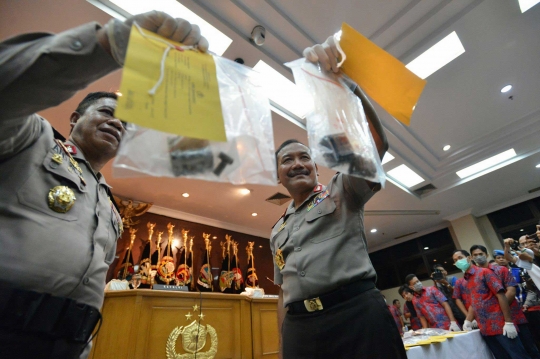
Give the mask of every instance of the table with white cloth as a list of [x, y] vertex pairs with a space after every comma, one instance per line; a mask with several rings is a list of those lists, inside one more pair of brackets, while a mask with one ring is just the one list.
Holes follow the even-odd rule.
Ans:
[[494, 357], [486, 344], [482, 338], [479, 330], [473, 330], [473, 331], [457, 335], [442, 342], [438, 343], [432, 343], [428, 345], [424, 345], [409, 347], [407, 353], [408, 359], [493, 359]]

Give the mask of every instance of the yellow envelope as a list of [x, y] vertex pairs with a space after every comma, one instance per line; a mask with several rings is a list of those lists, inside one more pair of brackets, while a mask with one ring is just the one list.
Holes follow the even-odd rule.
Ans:
[[[122, 95], [119, 99], [115, 114], [120, 119], [160, 131], [190, 137], [215, 141], [227, 141], [221, 106], [214, 59], [211, 55], [189, 50], [182, 50], [181, 45], [151, 32], [132, 26], [120, 89]], [[154, 95], [148, 93], [159, 81], [161, 73], [161, 64], [164, 52], [168, 46], [165, 41], [177, 47], [169, 51], [165, 60], [163, 78]]]
[[343, 22], [340, 45], [347, 57], [341, 69], [353, 80], [374, 100], [395, 118], [406, 125], [410, 124], [413, 108], [418, 101], [426, 82], [410, 71], [401, 62], [369, 40], [347, 24]]

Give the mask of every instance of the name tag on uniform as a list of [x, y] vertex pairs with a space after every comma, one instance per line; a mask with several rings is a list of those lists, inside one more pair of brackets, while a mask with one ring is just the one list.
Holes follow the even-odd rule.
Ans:
[[308, 212], [315, 207], [320, 203], [326, 198], [329, 196], [329, 191], [328, 189], [325, 191], [320, 193], [308, 204], [307, 209]]

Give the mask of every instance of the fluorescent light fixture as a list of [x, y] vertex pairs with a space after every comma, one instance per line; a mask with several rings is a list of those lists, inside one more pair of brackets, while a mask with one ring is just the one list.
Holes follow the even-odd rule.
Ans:
[[199, 26], [201, 33], [209, 42], [209, 50], [221, 57], [233, 40], [224, 34], [205, 20], [175, 0], [159, 0], [155, 1], [139, 0], [111, 0], [109, 1], [130, 14], [134, 15], [154, 10], [162, 11], [170, 15], [175, 18], [181, 18]]
[[383, 165], [389, 162], [395, 158], [395, 157], [388, 152], [386, 152], [382, 159], [381, 164]]
[[450, 145], [446, 145], [443, 147], [443, 151], [447, 151], [452, 147]]
[[371, 229], [371, 233], [376, 233], [377, 231], [377, 229], [373, 228], [375, 229]]
[[512, 85], [507, 85], [503, 87], [500, 91], [501, 93], [505, 93], [511, 90], [512, 89]]
[[522, 13], [526, 12], [528, 10], [535, 5], [540, 2], [540, 0], [519, 0], [519, 5]]
[[387, 172], [387, 175], [399, 182], [403, 185], [408, 188], [412, 187], [424, 181], [424, 179], [406, 165], [403, 164]]
[[295, 84], [288, 79], [262, 60], [261, 60], [252, 68], [261, 74], [264, 88], [269, 98], [278, 105], [289, 111], [300, 118], [304, 118], [309, 107], [309, 99], [301, 95], [301, 91], [297, 88]]
[[456, 58], [465, 52], [465, 50], [460, 40], [455, 31], [434, 45], [408, 64], [405, 66], [411, 71], [421, 78], [424, 79], [432, 74]]
[[516, 156], [516, 153], [514, 149], [510, 149], [506, 151], [479, 162], [473, 165], [461, 170], [455, 173], [462, 179], [490, 168], [499, 164], [511, 158]]

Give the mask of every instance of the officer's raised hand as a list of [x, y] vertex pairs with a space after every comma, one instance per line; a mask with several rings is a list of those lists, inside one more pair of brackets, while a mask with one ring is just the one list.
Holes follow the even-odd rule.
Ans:
[[99, 30], [97, 34], [98, 40], [104, 49], [111, 54], [118, 63], [123, 66], [129, 40], [129, 36], [132, 24], [136, 22], [140, 27], [153, 32], [162, 36], [181, 43], [187, 46], [191, 45], [195, 46], [201, 51], [206, 52], [209, 45], [208, 41], [201, 35], [199, 27], [183, 19], [177, 18], [176, 19], [163, 12], [157, 11], [153, 11], [136, 15], [126, 20], [125, 22], [115, 19], [110, 20], [104, 28]]
[[332, 71], [336, 73], [339, 71], [338, 63], [340, 58], [340, 54], [337, 48], [334, 36], [330, 36], [323, 44], [317, 44], [313, 46], [306, 48], [303, 52], [303, 56], [309, 61], [315, 63], [319, 62], [321, 68], [327, 71]]

